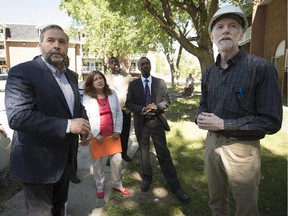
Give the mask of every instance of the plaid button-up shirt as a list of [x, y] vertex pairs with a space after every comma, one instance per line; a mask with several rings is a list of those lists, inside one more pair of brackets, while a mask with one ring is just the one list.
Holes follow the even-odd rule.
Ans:
[[217, 58], [216, 63], [206, 70], [202, 78], [202, 83], [201, 87], [202, 93], [198, 114], [202, 112], [209, 112], [213, 113], [224, 120], [224, 131], [217, 131], [226, 137], [233, 137], [242, 140], [254, 140], [263, 138], [267, 134], [271, 134], [275, 133], [281, 128], [282, 118], [282, 107], [281, 96], [277, 72], [272, 64], [263, 58], [257, 57], [246, 53], [241, 49], [233, 58], [228, 60], [228, 68], [224, 69], [220, 69], [220, 54]]

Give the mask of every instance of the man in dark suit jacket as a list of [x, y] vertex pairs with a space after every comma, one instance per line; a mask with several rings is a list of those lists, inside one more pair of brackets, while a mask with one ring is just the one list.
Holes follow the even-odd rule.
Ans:
[[[78, 151], [76, 151], [76, 153], [73, 159], [72, 158], [71, 168], [71, 172], [70, 181], [76, 184], [80, 183], [81, 181], [77, 175], [78, 165], [77, 154], [78, 156]], [[64, 61], [65, 68], [68, 69], [70, 64], [70, 60], [68, 56], [67, 56]], [[77, 79], [77, 86], [78, 84], [78, 80], [79, 76], [78, 73], [75, 72], [71, 70], [76, 77]]]
[[64, 64], [64, 60], [67, 56], [69, 39], [60, 26], [56, 25], [50, 25], [41, 30], [39, 47], [42, 53], [42, 55], [33, 60], [12, 67], [9, 72], [5, 92], [5, 104], [9, 125], [14, 131], [12, 143], [10, 170], [12, 179], [21, 182], [23, 186], [25, 198], [25, 204], [28, 215], [65, 215], [65, 203], [67, 202], [71, 163], [77, 151], [79, 134], [81, 139], [85, 143], [91, 136], [90, 128], [86, 112], [80, 101], [76, 77], [71, 70], [65, 68]]
[[[172, 192], [176, 194], [180, 201], [187, 203], [191, 200], [190, 199], [187, 194], [183, 191], [177, 178], [177, 174], [167, 146], [165, 130], [169, 131], [170, 129], [165, 116], [164, 111], [170, 104], [169, 96], [167, 90], [164, 80], [154, 77], [150, 75], [151, 68], [151, 64], [149, 59], [145, 57], [141, 57], [138, 62], [138, 67], [141, 72], [141, 77], [133, 81], [129, 84], [126, 102], [126, 107], [134, 113], [134, 124], [137, 140], [139, 144], [140, 154], [143, 172], [142, 177], [143, 180], [141, 186], [141, 190], [144, 192], [148, 191], [152, 180], [152, 170], [150, 164], [150, 145], [149, 140], [151, 135], [154, 144], [158, 160], [163, 174]], [[148, 87], [145, 86], [147, 82]]]

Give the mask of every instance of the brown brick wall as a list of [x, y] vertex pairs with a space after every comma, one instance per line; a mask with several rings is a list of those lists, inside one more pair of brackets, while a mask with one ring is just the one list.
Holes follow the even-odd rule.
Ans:
[[280, 42], [287, 39], [287, 0], [273, 0], [267, 7], [266, 17], [265, 46], [264, 53], [264, 57], [268, 59], [271, 59], [275, 54], [276, 49]]
[[[251, 53], [265, 58], [271, 61], [275, 54], [277, 48], [280, 42], [284, 40], [286, 41], [286, 49], [287, 47], [287, 20], [287, 0], [272, 0], [269, 4], [265, 5], [259, 5], [255, 7], [256, 11], [252, 23], [252, 31], [250, 47], [250, 51]], [[284, 75], [288, 76], [287, 73], [284, 73], [285, 56], [280, 57], [277, 65], [275, 65], [280, 79], [281, 91], [282, 95], [287, 95], [287, 81]]]
[[266, 10], [266, 6], [258, 6], [252, 23], [251, 43], [251, 53], [258, 56], [264, 57], [264, 50], [265, 34], [265, 30]]
[[273, 0], [270, 4], [266, 5], [258, 5], [252, 24], [251, 47], [250, 53], [261, 56], [269, 60], [274, 56], [277, 47], [282, 40], [287, 40], [287, 0]]

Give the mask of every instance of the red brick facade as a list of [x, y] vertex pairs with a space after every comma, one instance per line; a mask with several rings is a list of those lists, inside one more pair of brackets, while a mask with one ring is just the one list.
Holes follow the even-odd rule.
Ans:
[[271, 2], [267, 8], [266, 17], [266, 23], [265, 42], [265, 46], [264, 57], [269, 59], [275, 55], [275, 51], [280, 42], [287, 39], [287, 0], [275, 0]]
[[[273, 63], [277, 69], [280, 80], [281, 87], [281, 91], [283, 95], [287, 95], [287, 68], [285, 68], [285, 62], [288, 59], [285, 59], [285, 55], [287, 48], [287, 0], [274, 0], [270, 1], [264, 0], [260, 1], [255, 0], [254, 3], [258, 2], [254, 8], [254, 12], [252, 20], [252, 29], [250, 47], [250, 52], [255, 55], [264, 57]], [[277, 61], [274, 62], [275, 54], [279, 44], [283, 41], [285, 41], [284, 55], [277, 56]]]

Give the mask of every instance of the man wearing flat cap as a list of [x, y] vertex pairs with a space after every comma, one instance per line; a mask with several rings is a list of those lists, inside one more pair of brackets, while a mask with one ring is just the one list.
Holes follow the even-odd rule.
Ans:
[[239, 7], [228, 5], [218, 10], [213, 16], [209, 24], [208, 29], [212, 42], [218, 47], [219, 53], [215, 63], [206, 70], [202, 78], [201, 88], [202, 94], [196, 121], [199, 128], [208, 131], [205, 146], [205, 155], [204, 162], [208, 180], [209, 196], [209, 204], [213, 216], [220, 215], [229, 215], [229, 189], [235, 201], [236, 209], [235, 215], [248, 216], [259, 216], [257, 205], [258, 199], [258, 190], [260, 182], [260, 169], [261, 165], [260, 150], [260, 139], [264, 138], [266, 134], [273, 134], [280, 130], [282, 121], [282, 104], [277, 72], [271, 63], [265, 59], [248, 54], [237, 45], [248, 27], [246, 16]]

